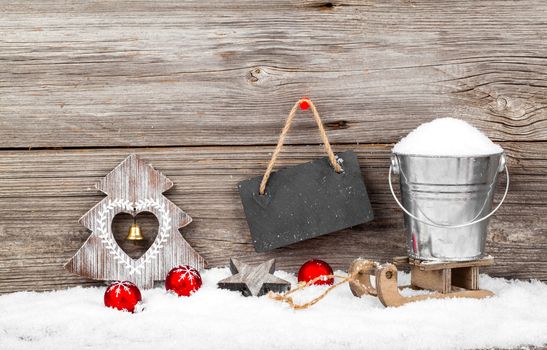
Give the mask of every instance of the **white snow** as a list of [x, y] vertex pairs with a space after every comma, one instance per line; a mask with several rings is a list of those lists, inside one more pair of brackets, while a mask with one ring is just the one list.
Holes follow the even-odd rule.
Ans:
[[[208, 349], [415, 349], [513, 348], [526, 345], [539, 346], [547, 344], [547, 285], [537, 281], [515, 281], [481, 276], [482, 286], [495, 292], [496, 296], [485, 300], [466, 299], [432, 300], [408, 304], [399, 308], [384, 308], [377, 299], [369, 296], [360, 299], [353, 296], [347, 285], [340, 286], [309, 310], [293, 311], [288, 306], [265, 297], [242, 297], [238, 293], [215, 288], [217, 281], [230, 275], [228, 268], [204, 270], [202, 288], [192, 296], [179, 298], [159, 288], [143, 291], [144, 311], [133, 314], [103, 307], [103, 295], [105, 288], [76, 288], [46, 293], [22, 292], [0, 296], [0, 349], [16, 350], [21, 349]], [[324, 290], [325, 286], [314, 286], [297, 299], [310, 298]], [[295, 276], [282, 272], [276, 272], [277, 276], [295, 281]], [[399, 279], [402, 284], [408, 283], [408, 275], [401, 273]]]
[[393, 147], [392, 152], [400, 154], [405, 154], [431, 156], [476, 156], [497, 154], [502, 152], [503, 150], [499, 145], [495, 144], [479, 130], [466, 122], [462, 120], [453, 118], [439, 118], [419, 126], [402, 139]]

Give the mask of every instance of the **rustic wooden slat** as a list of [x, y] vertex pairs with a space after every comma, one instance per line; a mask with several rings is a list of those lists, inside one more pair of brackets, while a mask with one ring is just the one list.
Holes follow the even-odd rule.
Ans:
[[[279, 130], [292, 103], [302, 95], [313, 96], [324, 119], [331, 141], [335, 143], [370, 143], [393, 142], [421, 123], [438, 116], [458, 116], [475, 124], [496, 140], [547, 141], [547, 49], [545, 42], [547, 3], [537, 0], [509, 1], [397, 1], [375, 2], [349, 1], [249, 1], [235, 1], [87, 2], [39, 3], [0, 1], [0, 130], [0, 148], [210, 145], [259, 145], [275, 143]], [[318, 142], [312, 120], [298, 120], [287, 140], [288, 144], [309, 144]]]
[[[215, 209], [215, 216], [221, 213], [224, 218], [234, 217], [232, 201], [237, 201], [236, 184], [243, 179], [259, 175], [264, 171], [273, 147], [204, 147], [198, 148], [141, 149], [135, 150], [57, 151], [26, 151], [2, 152], [0, 159], [0, 197], [65, 197], [100, 196], [93, 185], [129, 152], [135, 151], [154, 164], [176, 183], [175, 188], [167, 192], [172, 199], [188, 202], [201, 217], [209, 217], [208, 210]], [[547, 150], [547, 143], [540, 142], [524, 143], [502, 143], [507, 153], [512, 178], [511, 193], [506, 201], [517, 204], [544, 204], [544, 199], [537, 194], [545, 191], [545, 177], [547, 173], [547, 159], [541, 159]], [[335, 150], [339, 152], [352, 149], [357, 153], [368, 189], [373, 194], [372, 199], [377, 205], [387, 203], [394, 208], [386, 183], [390, 145], [336, 145]], [[298, 146], [286, 148], [282, 154], [279, 167], [310, 161], [324, 155], [321, 146]], [[95, 197], [89, 203], [99, 199]]]
[[[195, 147], [144, 149], [126, 149], [14, 151], [2, 151], [0, 159], [0, 287], [0, 292], [28, 289], [49, 289], [89, 283], [64, 271], [63, 265], [81, 246], [90, 234], [78, 222], [79, 217], [104, 197], [94, 188], [94, 184], [130, 153], [136, 151], [142, 159], [150, 162], [175, 183], [174, 188], [164, 194], [193, 217], [194, 221], [181, 231], [186, 240], [213, 266], [227, 266], [230, 257], [244, 257], [246, 262], [258, 263], [269, 258], [277, 258], [278, 268], [294, 271], [307, 259], [322, 258], [337, 268], [346, 269], [353, 259], [360, 256], [385, 261], [405, 253], [402, 229], [402, 215], [387, 192], [386, 173], [389, 163], [389, 145], [334, 145], [335, 151], [354, 149], [358, 155], [375, 214], [375, 220], [368, 224], [263, 254], [254, 253], [236, 187], [237, 181], [261, 174], [267, 163], [273, 147]], [[543, 199], [547, 191], [547, 160], [547, 142], [504, 142], [503, 146], [507, 152], [512, 182], [507, 202], [494, 217], [491, 223], [487, 252], [496, 257], [497, 264], [484, 271], [498, 276], [547, 279], [547, 205]], [[323, 156], [322, 146], [287, 146], [279, 162], [280, 167], [299, 163]], [[114, 231], [127, 232], [129, 221], [116, 222]], [[143, 233], [148, 234], [155, 231], [149, 222], [143, 222]], [[24, 278], [33, 275], [31, 281]]]

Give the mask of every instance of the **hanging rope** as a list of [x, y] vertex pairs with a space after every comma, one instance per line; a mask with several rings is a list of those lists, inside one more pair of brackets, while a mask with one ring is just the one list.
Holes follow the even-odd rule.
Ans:
[[329, 142], [328, 137], [324, 128], [319, 114], [313, 102], [307, 98], [302, 98], [294, 104], [290, 112], [280, 135], [278, 142], [262, 179], [259, 189], [259, 192], [262, 196], [265, 192], [266, 186], [278, 156], [282, 149], [285, 138], [289, 130], [298, 108], [301, 103], [307, 103], [310, 107], [315, 121], [319, 129], [321, 138], [325, 149], [328, 155], [329, 161], [336, 172], [340, 173], [343, 170], [336, 160], [335, 155]]

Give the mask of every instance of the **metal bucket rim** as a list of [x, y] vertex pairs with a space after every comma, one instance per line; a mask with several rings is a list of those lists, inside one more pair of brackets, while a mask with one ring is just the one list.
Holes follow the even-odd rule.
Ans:
[[478, 158], [486, 158], [499, 155], [503, 155], [505, 153], [503, 150], [502, 152], [489, 154], [475, 155], [456, 156], [452, 155], [428, 155], [412, 154], [393, 152], [391, 153], [398, 156], [420, 157], [423, 158], [444, 158], [444, 159], [448, 158], [457, 159]]

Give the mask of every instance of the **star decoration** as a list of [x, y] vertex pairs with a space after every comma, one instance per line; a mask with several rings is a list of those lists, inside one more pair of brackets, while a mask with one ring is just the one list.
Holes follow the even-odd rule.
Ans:
[[255, 266], [253, 266], [243, 263], [233, 257], [230, 261], [230, 269], [233, 275], [218, 282], [219, 288], [242, 292], [243, 296], [260, 296], [272, 291], [278, 293], [286, 291], [290, 289], [290, 282], [277, 277], [273, 275], [275, 268], [275, 259], [272, 259]]

